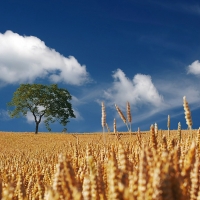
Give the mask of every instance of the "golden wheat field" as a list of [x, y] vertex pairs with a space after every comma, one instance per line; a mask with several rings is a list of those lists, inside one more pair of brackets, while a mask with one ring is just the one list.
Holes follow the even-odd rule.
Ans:
[[152, 126], [150, 131], [130, 134], [128, 133], [62, 134], [42, 133], [38, 134], [30, 133], [8, 133], [0, 132], [0, 198], [4, 200], [15, 199], [53, 199], [58, 200], [62, 199], [73, 200], [115, 200], [119, 199], [130, 200], [185, 200], [189, 199], [194, 200], [200, 200], [199, 174], [200, 130], [184, 131], [171, 130], [170, 132], [162, 130], [155, 132]]

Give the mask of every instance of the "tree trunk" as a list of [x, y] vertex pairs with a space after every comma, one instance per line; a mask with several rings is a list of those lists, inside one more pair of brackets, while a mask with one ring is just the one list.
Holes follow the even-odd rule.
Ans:
[[38, 130], [39, 124], [37, 121], [36, 124], [35, 134], [38, 134]]

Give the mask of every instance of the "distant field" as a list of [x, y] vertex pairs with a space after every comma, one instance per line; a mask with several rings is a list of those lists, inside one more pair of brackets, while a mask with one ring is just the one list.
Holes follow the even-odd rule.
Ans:
[[92, 199], [108, 199], [112, 200], [119, 199], [166, 199], [183, 200], [200, 198], [199, 177], [199, 171], [200, 133], [197, 134], [197, 130], [182, 130], [180, 135], [177, 130], [170, 130], [170, 135], [167, 130], [159, 130], [157, 134], [154, 130], [138, 133], [136, 132], [131, 134], [126, 132], [120, 133], [86, 133], [82, 134], [74, 133], [42, 133], [36, 134], [27, 132], [23, 133], [0, 132], [0, 199], [73, 199], [77, 200]]

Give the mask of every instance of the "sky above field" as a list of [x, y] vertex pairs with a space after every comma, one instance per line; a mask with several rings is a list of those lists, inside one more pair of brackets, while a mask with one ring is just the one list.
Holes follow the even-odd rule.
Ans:
[[[102, 131], [101, 122], [101, 102], [104, 101], [106, 109], [106, 121], [111, 130], [113, 130], [113, 120], [116, 119], [117, 128], [120, 132], [128, 130], [119, 117], [114, 105], [117, 104], [126, 116], [126, 102], [130, 101], [132, 117], [132, 129], [136, 131], [139, 126], [141, 130], [148, 130], [151, 124], [157, 123], [159, 129], [167, 129], [167, 115], [171, 116], [171, 129], [176, 129], [180, 121], [183, 129], [187, 128], [184, 115], [183, 105], [183, 96], [186, 96], [192, 114], [193, 128], [197, 129], [200, 125], [200, 13], [200, 2], [195, 0], [188, 1], [184, 0], [174, 1], [143, 0], [139, 1], [133, 0], [87, 0], [83, 1], [79, 0], [70, 1], [66, 0], [1, 0], [0, 6], [0, 131], [34, 131], [35, 127], [34, 118], [30, 113], [25, 117], [11, 119], [8, 115], [6, 103], [11, 101], [13, 94], [22, 83], [57, 84], [61, 88], [67, 89], [73, 97], [71, 103], [76, 115], [76, 119], [71, 119], [67, 126], [68, 132], [93, 132]], [[51, 124], [52, 131], [61, 132], [63, 128], [59, 123]], [[39, 131], [47, 131], [43, 123], [39, 126]]]

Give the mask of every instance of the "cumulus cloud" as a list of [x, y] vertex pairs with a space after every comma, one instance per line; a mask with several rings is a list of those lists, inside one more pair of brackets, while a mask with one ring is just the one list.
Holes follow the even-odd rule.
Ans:
[[89, 75], [86, 70], [86, 66], [82, 65], [72, 56], [66, 57], [57, 52], [53, 49], [46, 46], [45, 43], [38, 38], [33, 36], [22, 36], [18, 34], [11, 31], [7, 31], [3, 34], [0, 33], [0, 84], [12, 84], [26, 82], [33, 82], [37, 78], [44, 78], [48, 77], [50, 81], [57, 83], [58, 82], [63, 82], [69, 84], [76, 85], [80, 85], [84, 83], [89, 81]]
[[200, 64], [199, 60], [194, 61], [191, 65], [190, 64], [187, 68], [188, 73], [196, 75], [200, 75]]
[[123, 107], [125, 106], [127, 101], [128, 101], [133, 105], [145, 105], [143, 104], [149, 105], [149, 104], [155, 107], [157, 107], [161, 105], [163, 101], [162, 97], [157, 90], [152, 81], [150, 76], [149, 75], [137, 74], [134, 76], [132, 80], [128, 79], [124, 73], [121, 69], [116, 70], [113, 75], [114, 81], [112, 85], [108, 90], [104, 91], [105, 98], [111, 102], [113, 103], [114, 102], [118, 104], [119, 106]]

